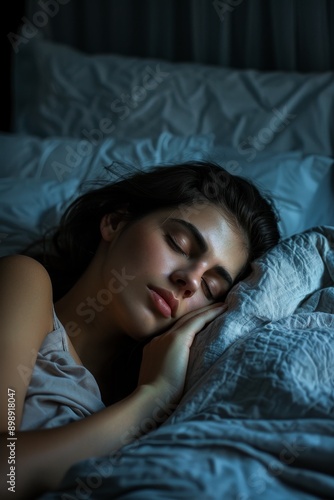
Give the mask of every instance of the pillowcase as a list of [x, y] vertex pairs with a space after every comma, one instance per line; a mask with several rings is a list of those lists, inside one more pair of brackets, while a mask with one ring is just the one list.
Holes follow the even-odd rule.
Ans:
[[[0, 254], [5, 255], [18, 252], [29, 243], [42, 236], [44, 230], [57, 224], [66, 206], [84, 190], [95, 187], [89, 182], [96, 180], [113, 181], [135, 169], [144, 170], [151, 166], [198, 160], [215, 161], [233, 173], [249, 179], [272, 198], [281, 218], [280, 228], [282, 236], [286, 237], [316, 225], [334, 225], [333, 180], [332, 159], [323, 156], [305, 155], [299, 152], [263, 156], [251, 167], [246, 161], [241, 162], [233, 148], [215, 147], [213, 135], [186, 137], [178, 137], [166, 132], [154, 139], [150, 138], [133, 140], [108, 138], [95, 147], [87, 140], [59, 137], [42, 139], [38, 137], [12, 134], [0, 134], [0, 151], [2, 161], [0, 171]], [[111, 165], [111, 171], [104, 168]]]
[[272, 198], [280, 218], [280, 229], [283, 238], [287, 237], [318, 225], [325, 225], [334, 226], [334, 179], [333, 158], [319, 155], [306, 155], [298, 151], [273, 155], [269, 154], [261, 154], [254, 163], [250, 164], [244, 160], [240, 160], [235, 150], [216, 146], [211, 153], [211, 158], [233, 173], [250, 180], [265, 194]]
[[218, 145], [236, 148], [240, 158], [252, 163], [263, 152], [277, 153], [300, 149], [306, 154], [332, 155], [333, 151], [330, 132], [333, 128], [332, 104], [334, 100], [334, 72], [308, 74], [229, 69], [192, 63], [172, 63], [160, 60], [110, 55], [88, 55], [67, 46], [36, 38], [20, 48], [14, 59], [14, 131], [43, 137], [66, 136], [87, 139], [96, 146], [108, 137], [129, 138], [142, 138], [159, 136], [165, 131], [178, 136], [190, 136], [202, 134], [214, 134]]
[[68, 204], [77, 197], [79, 183], [79, 179], [70, 179], [62, 183], [55, 181], [40, 179], [24, 179], [6, 178], [0, 180], [0, 257], [13, 254], [19, 253], [29, 244], [42, 237], [45, 231], [57, 224], [58, 220]]
[[155, 165], [182, 162], [201, 158], [213, 149], [214, 139], [213, 134], [185, 137], [175, 136], [166, 132], [153, 138], [145, 138], [136, 140], [108, 138], [97, 144], [87, 139], [79, 139], [67, 137], [58, 137], [42, 138], [30, 135], [8, 134], [0, 134], [0, 149], [2, 156], [2, 160], [0, 168], [0, 177], [30, 178], [55, 180], [61, 182], [74, 178], [84, 180], [99, 178], [106, 175], [104, 167], [116, 162], [113, 168], [114, 176], [108, 178], [112, 180], [123, 173]]
[[[142, 169], [154, 164], [184, 162], [191, 159], [200, 159], [204, 151], [208, 151], [213, 143], [213, 136], [175, 137], [168, 133], [163, 134], [155, 140], [145, 139], [136, 141], [108, 139], [95, 146], [87, 140], [57, 137], [44, 139], [34, 136], [10, 134], [0, 134], [0, 152], [1, 156], [0, 177], [0, 256], [18, 253], [27, 245], [42, 236], [45, 230], [56, 225], [66, 207], [84, 191], [99, 186], [89, 183], [96, 180], [108, 182], [113, 181], [135, 169]], [[103, 168], [111, 166], [111, 170]]]

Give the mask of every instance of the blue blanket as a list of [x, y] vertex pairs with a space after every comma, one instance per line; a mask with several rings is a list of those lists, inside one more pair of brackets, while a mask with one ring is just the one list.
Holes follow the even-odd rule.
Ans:
[[68, 471], [58, 492], [42, 495], [42, 499], [94, 499], [107, 498], [154, 500], [160, 499], [215, 500], [270, 500], [334, 498], [334, 228], [322, 226], [287, 239], [254, 264], [252, 275], [233, 289], [228, 297], [229, 312], [198, 335], [192, 350], [185, 396], [174, 412], [160, 404], [162, 410], [172, 413], [166, 422], [158, 427], [158, 410], [155, 421], [142, 423], [154, 430], [110, 455], [79, 462]]

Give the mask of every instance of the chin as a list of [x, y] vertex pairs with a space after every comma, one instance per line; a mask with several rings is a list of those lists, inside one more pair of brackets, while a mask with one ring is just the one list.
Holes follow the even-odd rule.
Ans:
[[[171, 328], [172, 324], [170, 323], [167, 325], [149, 325], [148, 322], [140, 322], [141, 328], [139, 329], [135, 325], [131, 327], [126, 329], [126, 333], [129, 337], [138, 342], [152, 339], [156, 336], [161, 334], [167, 331]], [[145, 328], [142, 326], [145, 325]]]
[[176, 320], [171, 318], [165, 319], [167, 318], [160, 317], [156, 314], [148, 307], [133, 307], [136, 301], [133, 301], [129, 307], [129, 303], [124, 305], [128, 307], [123, 307], [123, 309], [119, 324], [124, 326], [121, 328], [126, 335], [136, 341], [144, 341], [166, 332], [174, 324]]

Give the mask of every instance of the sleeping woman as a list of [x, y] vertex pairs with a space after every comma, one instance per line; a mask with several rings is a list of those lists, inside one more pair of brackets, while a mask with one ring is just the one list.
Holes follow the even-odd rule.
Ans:
[[[158, 424], [168, 416], [182, 396], [191, 346], [195, 335], [226, 310], [224, 303], [228, 290], [250, 272], [250, 263], [274, 246], [279, 240], [277, 218], [271, 204], [252, 184], [212, 163], [194, 162], [175, 166], [158, 167], [81, 194], [66, 210], [43, 255], [33, 257], [29, 252], [0, 258], [0, 292], [1, 422], [2, 450], [7, 450], [8, 410], [5, 404], [10, 390], [15, 412], [15, 489], [17, 498], [34, 498], [44, 491], [56, 488], [67, 470], [77, 461], [114, 452], [148, 430], [147, 422]], [[8, 494], [8, 452], [1, 463], [2, 499]]]

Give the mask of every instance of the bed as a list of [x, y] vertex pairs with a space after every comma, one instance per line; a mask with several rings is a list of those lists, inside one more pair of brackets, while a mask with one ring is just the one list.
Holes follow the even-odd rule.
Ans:
[[13, 71], [14, 121], [12, 132], [0, 134], [1, 168], [0, 193], [0, 256], [17, 253], [56, 224], [65, 207], [96, 180], [110, 181], [132, 170], [196, 159], [215, 161], [233, 173], [250, 179], [272, 198], [280, 218], [281, 241], [277, 247], [253, 264], [251, 276], [233, 288], [228, 296], [228, 313], [217, 319], [197, 336], [192, 347], [184, 398], [161, 426], [158, 422], [142, 423], [152, 427], [151, 432], [107, 456], [80, 462], [68, 471], [58, 491], [41, 495], [43, 499], [113, 498], [126, 499], [203, 499], [207, 500], [298, 499], [334, 498], [334, 197], [333, 138], [334, 72], [309, 73], [243, 70], [192, 63], [179, 63], [111, 54], [89, 55], [68, 46], [35, 36], [15, 56]]

